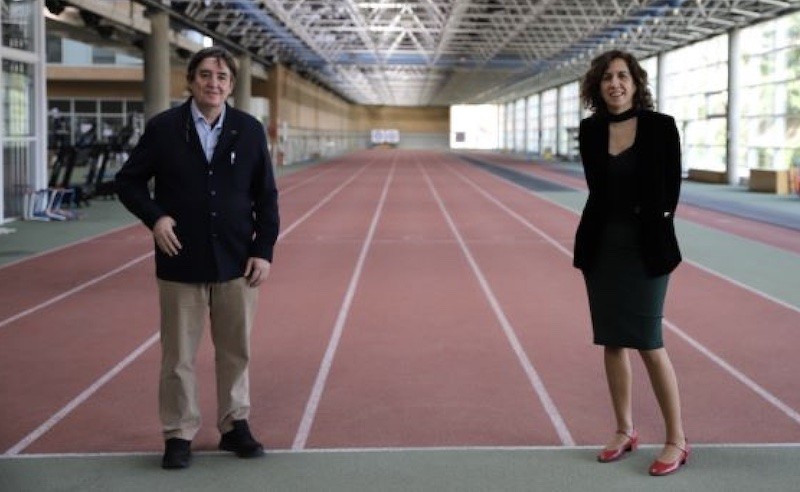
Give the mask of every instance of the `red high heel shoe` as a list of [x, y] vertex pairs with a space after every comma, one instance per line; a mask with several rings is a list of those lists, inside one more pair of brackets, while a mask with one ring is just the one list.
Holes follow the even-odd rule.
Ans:
[[684, 448], [673, 442], [666, 442], [665, 446], [669, 445], [673, 446], [681, 451], [679, 458], [671, 463], [666, 463], [656, 460], [652, 463], [649, 469], [649, 474], [653, 476], [664, 476], [676, 472], [679, 468], [687, 463], [690, 453], [690, 448], [687, 440]]
[[607, 463], [615, 461], [621, 458], [625, 453], [634, 451], [637, 448], [639, 436], [637, 430], [633, 429], [630, 434], [622, 430], [617, 430], [617, 434], [625, 435], [627, 439], [620, 447], [611, 449], [604, 449], [597, 455], [597, 460], [602, 463]]

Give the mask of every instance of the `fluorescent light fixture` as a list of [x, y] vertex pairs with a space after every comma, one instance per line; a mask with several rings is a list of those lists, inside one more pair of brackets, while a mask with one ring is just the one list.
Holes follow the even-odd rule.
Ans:
[[399, 9], [405, 7], [405, 3], [393, 3], [371, 2], [361, 2], [356, 5], [360, 8], [365, 9]]

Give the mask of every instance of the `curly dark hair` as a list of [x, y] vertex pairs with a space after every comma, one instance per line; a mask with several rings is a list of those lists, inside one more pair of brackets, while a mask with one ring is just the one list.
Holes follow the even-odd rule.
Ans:
[[592, 60], [589, 69], [582, 79], [580, 89], [580, 97], [585, 107], [593, 112], [604, 114], [608, 113], [606, 104], [602, 97], [600, 87], [604, 74], [613, 60], [620, 59], [625, 62], [629, 70], [636, 89], [632, 102], [634, 108], [652, 110], [654, 106], [652, 95], [648, 85], [648, 77], [647, 73], [632, 54], [619, 50], [610, 50], [599, 55]]
[[225, 65], [230, 70], [232, 79], [236, 80], [237, 70], [236, 61], [232, 54], [224, 48], [219, 46], [212, 46], [201, 50], [195, 53], [191, 58], [188, 64], [186, 77], [187, 82], [191, 84], [194, 80], [198, 67], [202, 61], [208, 58], [214, 58]]

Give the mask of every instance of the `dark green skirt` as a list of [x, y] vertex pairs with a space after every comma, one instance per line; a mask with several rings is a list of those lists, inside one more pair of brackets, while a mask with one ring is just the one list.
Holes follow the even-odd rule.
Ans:
[[594, 343], [600, 345], [649, 350], [663, 347], [662, 330], [663, 307], [669, 279], [669, 275], [653, 277], [647, 275], [641, 257], [639, 243], [634, 222], [614, 222], [607, 223], [595, 262], [591, 270], [584, 273], [592, 322]]

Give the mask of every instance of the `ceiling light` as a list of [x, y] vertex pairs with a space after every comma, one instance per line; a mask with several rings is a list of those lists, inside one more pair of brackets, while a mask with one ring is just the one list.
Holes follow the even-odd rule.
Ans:
[[360, 8], [365, 9], [400, 9], [406, 6], [402, 3], [392, 3], [370, 2], [361, 2], [356, 5]]

